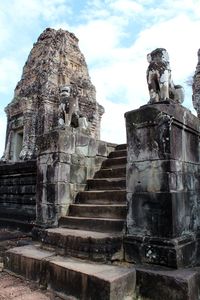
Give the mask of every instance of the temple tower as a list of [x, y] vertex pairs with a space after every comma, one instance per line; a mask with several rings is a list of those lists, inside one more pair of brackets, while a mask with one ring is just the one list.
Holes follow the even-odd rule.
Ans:
[[23, 70], [22, 76], [15, 89], [13, 101], [5, 108], [8, 118], [6, 141], [4, 156], [5, 161], [12, 161], [32, 159], [37, 157], [37, 136], [44, 134], [58, 127], [60, 98], [61, 91], [67, 86], [76, 92], [72, 96], [78, 104], [79, 116], [84, 117], [87, 122], [89, 135], [97, 139], [100, 137], [100, 125], [101, 117], [104, 111], [103, 107], [97, 103], [95, 88], [91, 82], [84, 56], [81, 52], [78, 45], [78, 40], [75, 35], [67, 31], [61, 29], [57, 30], [47, 28], [39, 37], [37, 41], [33, 46]]

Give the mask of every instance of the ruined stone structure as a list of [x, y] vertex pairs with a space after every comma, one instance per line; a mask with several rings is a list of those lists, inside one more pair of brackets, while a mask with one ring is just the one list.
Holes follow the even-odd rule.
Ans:
[[80, 51], [78, 45], [78, 40], [73, 33], [62, 30], [56, 30], [47, 28], [40, 36], [31, 51], [27, 61], [24, 67], [22, 77], [15, 89], [14, 97], [11, 103], [7, 106], [6, 110], [8, 122], [7, 128], [6, 145], [3, 159], [6, 161], [11, 160], [13, 161], [31, 159], [37, 157], [37, 136], [44, 134], [59, 126], [59, 115], [58, 110], [60, 103], [60, 92], [65, 86], [69, 86], [73, 90], [70, 100], [78, 103], [79, 116], [88, 121], [88, 129], [91, 136], [98, 139], [100, 136], [100, 122], [104, 109], [96, 101], [96, 95], [95, 88], [91, 83], [84, 57]]
[[198, 53], [198, 60], [195, 72], [193, 79], [193, 84], [192, 86], [193, 90], [193, 94], [192, 98], [193, 104], [194, 107], [197, 112], [197, 115], [200, 119], [200, 50], [199, 48], [197, 55]]
[[[168, 56], [165, 49], [159, 48], [151, 52], [147, 74], [150, 102], [136, 110], [125, 113], [128, 144], [116, 145], [98, 140], [102, 108], [95, 100], [95, 91], [90, 81], [84, 60], [77, 47], [77, 40], [74, 35], [67, 32], [47, 29], [39, 38], [31, 53], [24, 71], [24, 76], [17, 87], [15, 93], [16, 99], [7, 108], [9, 122], [4, 160], [27, 159], [27, 162], [2, 162], [0, 166], [0, 182], [5, 185], [0, 191], [1, 208], [5, 207], [5, 215], [0, 214], [0, 222], [15, 208], [21, 222], [26, 218], [27, 224], [34, 225], [32, 232], [33, 244], [11, 249], [5, 253], [5, 268], [37, 282], [65, 298], [111, 300], [143, 299], [156, 300], [198, 300], [200, 296], [200, 258], [200, 231], [200, 203], [199, 199], [200, 191], [200, 120], [181, 105], [183, 98], [183, 88], [172, 83]], [[32, 70], [27, 66], [40, 66], [43, 71], [38, 73], [38, 67]], [[65, 57], [65, 49], [64, 45], [70, 48]], [[36, 193], [33, 187], [36, 179]], [[21, 134], [21, 139], [15, 137]], [[77, 55], [72, 57], [75, 50]]]
[[167, 52], [164, 48], [158, 48], [153, 51], [147, 55], [147, 59], [149, 64], [147, 71], [147, 80], [150, 97], [149, 103], [153, 103], [166, 100], [170, 98], [172, 100], [177, 103], [182, 103], [184, 99], [184, 91], [181, 85], [174, 85], [171, 76], [171, 70], [169, 60], [169, 56]]

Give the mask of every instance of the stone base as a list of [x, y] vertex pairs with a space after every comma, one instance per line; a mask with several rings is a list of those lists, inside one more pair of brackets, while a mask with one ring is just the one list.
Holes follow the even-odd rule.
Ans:
[[28, 246], [14, 248], [6, 252], [5, 259], [5, 268], [26, 278], [27, 279], [36, 281], [49, 289], [54, 291], [60, 296], [78, 299], [112, 300], [117, 298], [123, 300], [130, 298], [133, 299], [135, 288], [135, 269], [125, 267], [102, 264], [96, 264], [83, 260], [67, 257], [55, 256], [55, 252], [46, 251], [41, 249], [37, 246], [30, 245]]
[[200, 227], [200, 221], [199, 217], [200, 209], [199, 195], [200, 187], [199, 173], [200, 167], [199, 151], [200, 143], [199, 135], [200, 121], [191, 112], [180, 105], [171, 103], [159, 103], [144, 106], [139, 109], [126, 113], [127, 143], [127, 200], [128, 204], [127, 223], [127, 236], [125, 242], [126, 260], [133, 262], [154, 264], [177, 268], [192, 266], [199, 264], [198, 245], [199, 243], [197, 235]]
[[70, 297], [74, 297], [77, 299], [86, 299], [111, 300], [117, 298], [121, 300], [125, 299], [142, 300], [200, 300], [200, 268], [172, 270], [172, 269], [159, 266], [145, 266], [137, 265], [126, 267], [91, 263], [87, 261], [73, 258], [56, 256], [54, 252], [45, 251], [36, 246], [30, 245], [11, 249], [5, 253], [5, 267], [6, 269], [24, 277], [27, 279], [36, 281], [41, 285], [45, 286], [52, 290], [58, 295], [62, 295], [63, 298]]
[[180, 238], [169, 239], [159, 238], [152, 238], [148, 236], [131, 235], [124, 238], [125, 260], [132, 263], [141, 264], [145, 263], [154, 264], [176, 268], [188, 267], [190, 266], [199, 265], [199, 259], [197, 254], [199, 239], [197, 239], [193, 236], [184, 236]]

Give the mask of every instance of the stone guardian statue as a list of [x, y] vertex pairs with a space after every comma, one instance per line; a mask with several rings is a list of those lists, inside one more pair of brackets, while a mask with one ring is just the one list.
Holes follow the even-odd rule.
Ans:
[[61, 128], [65, 128], [65, 126], [79, 127], [84, 129], [88, 129], [88, 122], [85, 116], [84, 118], [80, 112], [78, 100], [78, 91], [75, 85], [66, 85], [60, 88], [60, 97], [59, 114], [59, 118], [58, 122]]
[[168, 52], [163, 48], [158, 48], [153, 51], [147, 55], [147, 60], [149, 64], [147, 71], [147, 81], [150, 97], [150, 104], [162, 101], [168, 100], [172, 100], [176, 103], [182, 103], [184, 99], [184, 90], [182, 86], [178, 85], [174, 85], [171, 76], [171, 71]]

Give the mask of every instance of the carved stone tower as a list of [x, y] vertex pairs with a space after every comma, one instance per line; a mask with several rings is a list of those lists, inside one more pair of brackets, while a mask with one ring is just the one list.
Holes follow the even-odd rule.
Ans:
[[47, 28], [39, 37], [32, 49], [23, 69], [22, 77], [15, 88], [14, 97], [11, 103], [5, 109], [8, 121], [7, 126], [7, 130], [6, 143], [4, 155], [4, 160], [10, 160], [15, 161], [19, 160], [34, 159], [37, 155], [37, 136], [41, 135], [50, 131], [58, 126], [59, 103], [60, 99], [59, 92], [66, 86], [72, 86], [76, 91], [76, 101], [79, 105], [80, 115], [86, 119], [89, 125], [89, 135], [95, 138], [99, 139], [100, 133], [100, 122], [104, 109], [96, 101], [96, 93], [95, 88], [92, 84], [89, 76], [87, 66], [83, 55], [78, 46], [78, 40], [75, 35], [67, 31], [61, 29], [57, 30]]
[[195, 73], [193, 79], [193, 87], [192, 85], [193, 91], [193, 97], [192, 95], [193, 105], [194, 107], [197, 112], [198, 117], [200, 117], [200, 49], [199, 49], [197, 54], [198, 56], [198, 62], [197, 64]]

